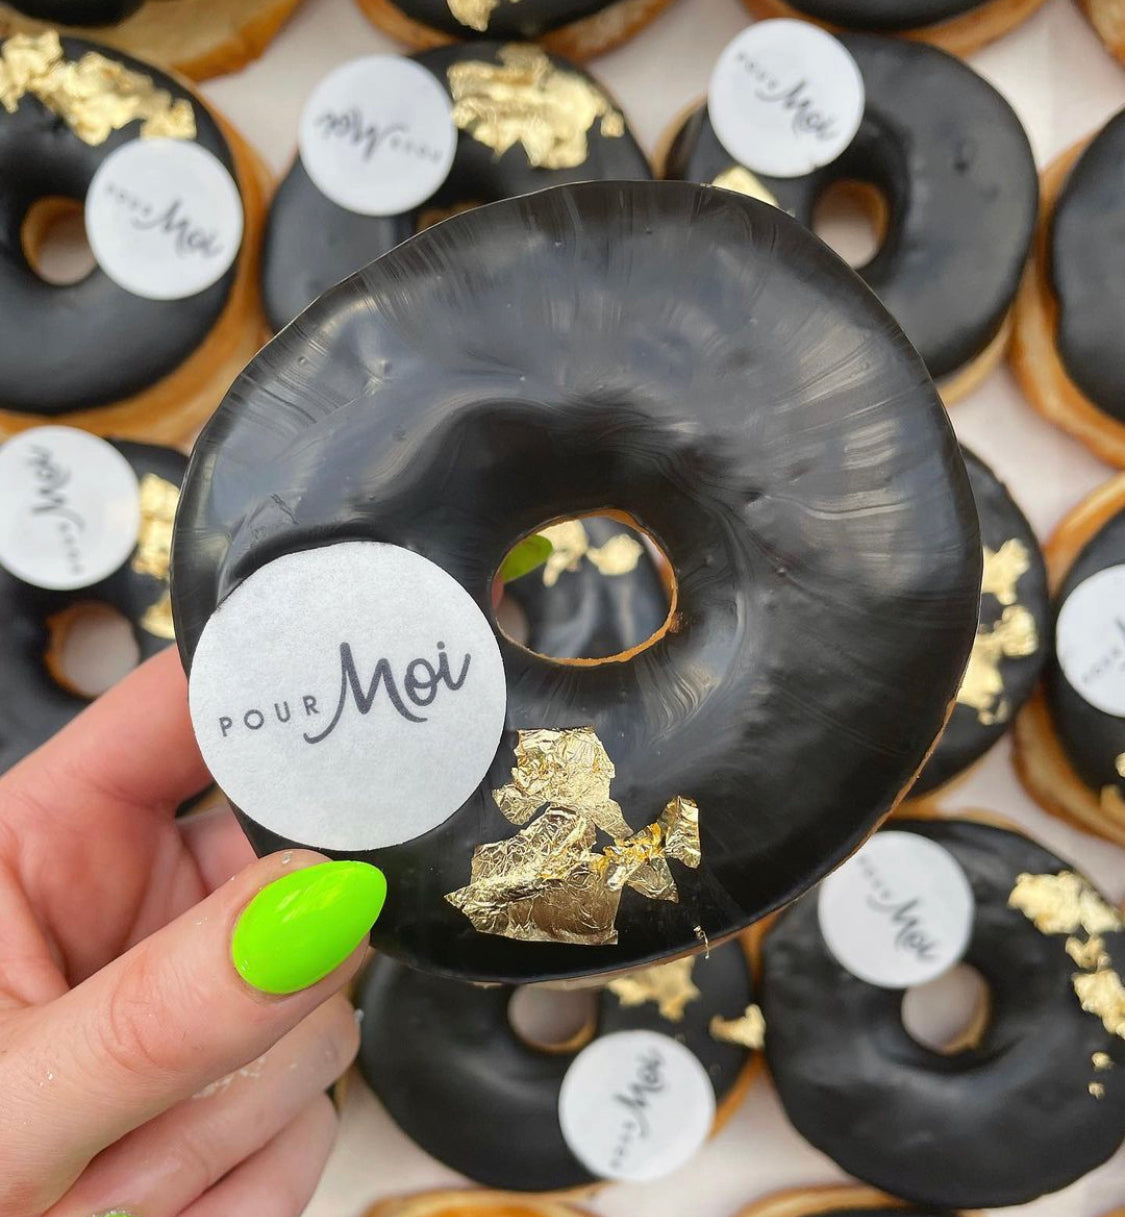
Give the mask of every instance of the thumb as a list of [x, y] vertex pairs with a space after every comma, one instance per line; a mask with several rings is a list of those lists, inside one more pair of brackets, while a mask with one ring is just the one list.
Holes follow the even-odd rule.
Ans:
[[65, 1190], [93, 1156], [137, 1126], [261, 1055], [354, 975], [363, 957], [367, 936], [382, 907], [387, 886], [380, 870], [360, 862], [328, 862], [316, 854], [296, 850], [257, 861], [200, 903], [56, 1001], [20, 1012], [4, 1030], [0, 1051], [0, 1140], [7, 1160], [0, 1182], [0, 1213], [38, 1212]]

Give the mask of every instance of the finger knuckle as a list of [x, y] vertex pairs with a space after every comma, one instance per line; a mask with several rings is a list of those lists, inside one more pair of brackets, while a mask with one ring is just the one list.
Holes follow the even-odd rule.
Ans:
[[94, 1024], [97, 1051], [105, 1061], [131, 1076], [159, 1081], [177, 1074], [184, 1059], [190, 1059], [191, 1046], [183, 1042], [185, 1035], [168, 1016], [169, 998], [167, 976], [158, 977], [158, 964], [149, 951], [139, 951], [118, 983], [111, 990], [97, 1012]]
[[332, 1079], [337, 1078], [347, 1070], [357, 1055], [360, 1044], [360, 1033], [353, 1007], [346, 999], [339, 997], [329, 1003], [331, 1008], [330, 1021], [325, 1036], [325, 1048], [328, 1066]]

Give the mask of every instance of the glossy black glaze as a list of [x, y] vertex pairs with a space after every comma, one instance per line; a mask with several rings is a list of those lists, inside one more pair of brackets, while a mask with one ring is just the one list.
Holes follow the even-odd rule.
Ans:
[[115, 24], [123, 20], [141, 7], [145, 0], [9, 0], [13, 8], [31, 17], [46, 21], [75, 25], [88, 26]]
[[[1125, 779], [1116, 771], [1116, 758], [1125, 751], [1125, 719], [1104, 712], [1087, 702], [1065, 677], [1052, 647], [1044, 675], [1048, 711], [1055, 734], [1076, 775], [1098, 796], [1104, 788], [1114, 786], [1125, 796]], [[1081, 583], [1101, 570], [1125, 563], [1125, 510], [1121, 510], [1088, 541], [1061, 584], [1055, 603], [1055, 619], [1064, 603]]]
[[546, 34], [611, 7], [617, 0], [501, 0], [489, 14], [487, 30], [479, 31], [459, 21], [453, 14], [447, 0], [388, 0], [389, 4], [413, 20], [457, 39], [493, 39], [533, 41]]
[[[1106, 1030], [1100, 1018], [1082, 1010], [1071, 983], [1077, 967], [1065, 950], [1066, 935], [1045, 935], [1007, 901], [1020, 873], [1055, 874], [1071, 867], [1021, 834], [967, 821], [894, 821], [893, 830], [915, 832], [938, 842], [957, 859], [971, 882], [977, 909], [966, 961], [983, 975], [991, 990], [991, 1018], [978, 1046], [947, 1057], [920, 1045], [906, 1032], [901, 1019], [902, 993], [864, 983], [836, 963], [819, 930], [815, 891], [782, 913], [763, 943], [761, 980], [768, 1066], [789, 1119], [803, 1136], [852, 1175], [897, 1196], [927, 1204], [976, 1208], [1022, 1204], [1074, 1181], [1113, 1154], [1125, 1135], [1125, 1042]], [[1125, 931], [1103, 936], [1115, 970], [1125, 969]], [[1095, 1072], [1091, 1056], [1107, 1052], [1117, 1067]], [[1094, 1079], [1106, 1086], [1100, 1101], [1087, 1091]]]
[[[1016, 714], [1032, 693], [1044, 663], [1049, 645], [1050, 617], [1046, 566], [1034, 531], [1004, 484], [988, 466], [966, 449], [962, 449], [980, 521], [982, 544], [996, 552], [1007, 540], [1016, 539], [1025, 545], [1032, 564], [1016, 583], [1017, 603], [1027, 609], [1035, 620], [1038, 646], [1031, 656], [1003, 656], [998, 663], [1008, 711], [994, 723], [982, 722], [976, 708], [957, 702], [948, 723], [936, 747], [911, 790], [912, 797], [925, 794], [948, 781], [979, 759], [1011, 726]], [[982, 595], [979, 630], [992, 630], [1000, 620], [1005, 608], [993, 594]]]
[[[507, 1011], [515, 990], [507, 986], [481, 988], [416, 971], [379, 956], [363, 978], [356, 1004], [363, 1014], [358, 1067], [393, 1119], [427, 1153], [482, 1185], [517, 1191], [545, 1191], [586, 1185], [595, 1179], [567, 1148], [559, 1125], [558, 1105], [561, 1083], [577, 1052], [549, 1052], [527, 1044], [511, 1027]], [[678, 1039], [698, 1057], [710, 1077], [719, 1106], [735, 1086], [751, 1058], [750, 1050], [714, 1040], [709, 1031], [711, 1017], [739, 1018], [754, 998], [748, 965], [740, 945], [734, 941], [695, 959], [691, 978], [702, 995], [686, 1005], [682, 1022], [668, 1021], [651, 1001], [628, 1008], [608, 989], [598, 995], [596, 1036], [643, 1028]]]
[[[627, 651], [652, 636], [664, 623], [668, 614], [668, 598], [655, 565], [646, 550], [633, 570], [619, 575], [603, 575], [587, 557], [580, 558], [577, 570], [561, 572], [552, 588], [545, 586], [542, 567], [506, 585], [504, 593], [519, 605], [528, 623], [527, 648], [557, 658], [602, 658]], [[598, 546], [627, 531], [621, 523], [606, 517], [591, 517], [582, 521], [592, 546]]]
[[[615, 508], [629, 514], [665, 551], [678, 578], [678, 627], [626, 662], [563, 666], [499, 639], [508, 683], [507, 731], [486, 781], [456, 814], [422, 839], [362, 855], [385, 869], [390, 891], [372, 941], [401, 960], [456, 976], [517, 982], [630, 968], [717, 941], [801, 892], [860, 843], [909, 779], [941, 725], [975, 634], [982, 558], [972, 496], [947, 416], [920, 361], [888, 314], [841, 261], [781, 211], [731, 193], [678, 183], [587, 183], [478, 208], [418, 235], [325, 295], [252, 360], [204, 431], [190, 463], [173, 546], [173, 602], [186, 667], [213, 609], [254, 570], [279, 555], [345, 539], [391, 540], [443, 566], [488, 613], [493, 576], [510, 545], [546, 520]], [[593, 726], [617, 768], [612, 793], [634, 828], [650, 823], [676, 793], [699, 801], [703, 865], [693, 872], [674, 863], [680, 903], [655, 902], [624, 892], [615, 947], [531, 944], [481, 934], [442, 897], [467, 882], [473, 848], [514, 834], [490, 795], [510, 777], [516, 728]], [[281, 839], [244, 820], [258, 850], [284, 847]]]
[[[46, 283], [29, 265], [21, 248], [20, 229], [30, 207], [41, 198], [57, 195], [83, 201], [94, 173], [113, 150], [138, 137], [139, 122], [131, 123], [95, 147], [85, 143], [34, 96], [24, 95], [12, 114], [0, 108], [0, 409], [50, 416], [65, 422], [65, 413], [121, 400], [154, 384], [181, 364], [205, 340], [223, 310], [237, 271], [235, 265], [215, 285], [192, 297], [171, 301], [153, 301], [130, 294], [97, 268], [76, 284], [62, 286]], [[62, 43], [68, 61], [94, 50], [151, 78], [175, 97], [192, 103], [200, 145], [214, 153], [232, 174], [236, 172], [228, 145], [208, 111], [182, 85], [153, 66], [116, 51], [73, 38], [63, 38]]]
[[[44, 660], [50, 643], [47, 619], [77, 603], [101, 603], [116, 609], [129, 621], [143, 661], [171, 644], [169, 640], [152, 635], [140, 624], [147, 610], [167, 592], [166, 582], [132, 569], [131, 558], [117, 572], [91, 587], [72, 591], [50, 591], [29, 586], [0, 568], [0, 691], [0, 773], [6, 770], [57, 732], [89, 704], [88, 700], [58, 685]], [[171, 449], [120, 441], [112, 441], [141, 478], [148, 472], [179, 485], [187, 464], [186, 457]]]
[[915, 29], [965, 15], [986, 6], [987, 0], [909, 0], [905, 3], [901, 0], [787, 0], [788, 4], [799, 13], [847, 29], [886, 32]]
[[1094, 405], [1118, 421], [1125, 422], [1125, 363], [1122, 359], [1122, 302], [1125, 298], [1125, 109], [1109, 121], [1081, 155], [1056, 203], [1051, 222], [1050, 272], [1058, 307], [1056, 343], [1068, 375]]
[[[882, 193], [889, 207], [888, 233], [874, 257], [858, 270], [907, 333], [935, 379], [951, 375], [978, 356], [997, 334], [1013, 301], [1034, 233], [1038, 199], [1037, 171], [1027, 136], [1010, 105], [988, 82], [955, 57], [925, 44], [864, 35], [845, 35], [840, 38], [858, 63], [866, 89], [866, 113], [853, 143], [836, 161], [802, 178], [781, 179], [757, 175], [785, 210], [810, 227], [817, 201], [833, 183], [850, 180], [871, 184]], [[709, 183], [735, 163], [717, 139], [704, 106], [694, 112], [675, 137], [667, 159], [667, 177]]]
[[[561, 184], [592, 180], [647, 180], [652, 176], [647, 160], [629, 130], [617, 137], [603, 136], [597, 123], [587, 133], [589, 155], [581, 165], [567, 169], [533, 167], [519, 142], [498, 157], [492, 148], [463, 131], [459, 132], [453, 166], [443, 186], [424, 205], [405, 213], [387, 217], [363, 216], [341, 207], [325, 196], [309, 178], [298, 156], [278, 188], [269, 215], [263, 252], [262, 285], [267, 319], [277, 332], [323, 292], [415, 233], [424, 212], [467, 203], [488, 203]], [[448, 70], [455, 62], [497, 62], [503, 42], [441, 47], [411, 57], [432, 73], [448, 92]], [[552, 62], [561, 69], [589, 78], [580, 67], [553, 55]]]

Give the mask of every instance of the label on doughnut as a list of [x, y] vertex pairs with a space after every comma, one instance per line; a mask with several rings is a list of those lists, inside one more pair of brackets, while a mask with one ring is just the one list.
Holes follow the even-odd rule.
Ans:
[[258, 824], [288, 839], [315, 848], [358, 851], [404, 843], [437, 827], [462, 806], [484, 778], [499, 745], [506, 712], [506, 677], [492, 626], [463, 587], [441, 567], [411, 551], [384, 543], [354, 541], [288, 554], [256, 570], [223, 601], [207, 623], [192, 662], [189, 697], [193, 725], [207, 766], [228, 797]]
[[704, 1144], [712, 1128], [716, 1110], [714, 1090], [703, 1065], [689, 1049], [669, 1036], [646, 1030], [630, 1030], [598, 1037], [577, 1055], [565, 1075], [559, 1097], [559, 1121], [567, 1146], [584, 1167], [598, 1178], [633, 1181], [653, 1180], [671, 1173], [687, 1163]]
[[48, 426], [24, 431], [0, 446], [0, 565], [25, 583], [50, 590], [71, 590], [89, 587], [110, 576], [126, 562], [136, 546], [141, 520], [139, 483], [133, 468], [114, 446], [86, 432], [63, 426]]
[[840, 41], [816, 26], [799, 20], [780, 19], [757, 22], [734, 38], [721, 53], [710, 79], [707, 111], [717, 138], [732, 158], [754, 172], [782, 178], [801, 177], [837, 159], [853, 141], [864, 115], [865, 85], [856, 62]]
[[973, 892], [964, 871], [949, 851], [929, 838], [910, 832], [884, 830], [874, 834], [860, 850], [819, 885], [818, 896], [819, 926], [829, 951], [844, 968], [863, 981], [888, 989], [902, 989], [932, 981], [960, 962], [970, 941], [974, 915]]
[[173, 300], [192, 296], [210, 287], [227, 273], [240, 251], [245, 217], [238, 187], [224, 165], [210, 151], [195, 143], [173, 139], [139, 139], [121, 145], [102, 162], [90, 184], [85, 201], [85, 225], [90, 247], [101, 269], [120, 286], [135, 295], [152, 300]]
[[1056, 651], [1059, 663], [1068, 682], [1087, 703], [1106, 714], [1125, 718], [1125, 565], [1117, 565], [1097, 572], [1079, 584], [1064, 602], [1058, 616], [1056, 628]]
[[377, 55], [349, 62], [335, 69], [319, 83], [305, 107], [299, 129], [299, 153], [304, 168], [318, 189], [337, 205], [362, 215], [391, 216], [415, 208], [431, 197], [445, 181], [452, 167], [457, 141], [450, 98], [436, 77], [415, 61], [392, 55]]

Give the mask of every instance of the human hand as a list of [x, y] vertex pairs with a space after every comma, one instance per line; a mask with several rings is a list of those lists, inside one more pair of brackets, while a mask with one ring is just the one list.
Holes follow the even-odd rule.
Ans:
[[175, 807], [209, 781], [190, 728], [183, 675], [173, 649], [148, 662], [0, 781], [0, 1212], [6, 1217], [82, 1217], [119, 1211], [142, 1217], [296, 1217], [308, 1203], [334, 1138], [335, 1116], [324, 1090], [347, 1068], [358, 1047], [354, 1012], [339, 991], [358, 968], [386, 886], [378, 870], [356, 863], [327, 863], [318, 854], [296, 851], [256, 860], [228, 809], [175, 821]]

